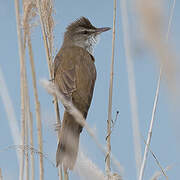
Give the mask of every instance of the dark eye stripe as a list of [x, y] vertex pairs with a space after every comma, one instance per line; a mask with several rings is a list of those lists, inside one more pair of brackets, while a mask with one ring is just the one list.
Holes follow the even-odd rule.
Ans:
[[83, 31], [83, 34], [88, 34], [88, 31], [84, 30], [86, 31]]

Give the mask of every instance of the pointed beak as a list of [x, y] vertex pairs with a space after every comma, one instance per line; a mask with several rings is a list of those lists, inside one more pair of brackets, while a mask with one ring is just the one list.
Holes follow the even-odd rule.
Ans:
[[100, 33], [99, 34], [103, 32], [107, 31], [111, 29], [110, 27], [105, 27], [101, 28], [97, 28], [96, 30], [96, 33]]

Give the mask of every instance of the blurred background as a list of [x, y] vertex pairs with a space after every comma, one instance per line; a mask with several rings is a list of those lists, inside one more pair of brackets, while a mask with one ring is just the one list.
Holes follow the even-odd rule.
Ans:
[[[116, 116], [116, 112], [120, 111], [111, 137], [112, 153], [120, 163], [124, 170], [123, 178], [129, 180], [134, 180], [137, 176], [133, 137], [131, 107], [130, 103], [126, 57], [125, 53], [121, 3], [117, 1], [116, 33], [115, 40], [114, 79], [113, 96], [112, 119], [114, 120]], [[137, 12], [137, 5], [130, 0], [127, 3], [129, 23], [129, 34], [132, 60], [133, 64], [137, 101], [137, 106], [140, 134], [141, 150], [143, 155], [145, 146], [144, 141], [147, 137], [158, 79], [160, 63], [158, 54], [152, 47], [152, 43], [145, 42], [148, 38], [153, 39], [143, 32], [142, 24]], [[179, 139], [180, 135], [179, 126], [179, 93], [175, 94], [169, 86], [171, 86], [163, 76], [161, 81], [159, 99], [156, 111], [151, 144], [150, 147], [156, 156], [163, 168], [171, 166], [166, 175], [171, 179], [176, 180], [180, 179], [180, 144]], [[0, 68], [3, 73], [4, 79], [7, 86], [9, 95], [11, 99], [19, 129], [20, 129], [20, 70], [16, 24], [14, 1], [8, 1], [0, 0], [0, 20], [1, 24], [0, 33]], [[101, 35], [100, 40], [96, 46], [93, 53], [97, 70], [97, 78], [92, 103], [88, 114], [87, 121], [90, 127], [94, 129], [95, 134], [103, 146], [106, 147], [106, 132], [108, 113], [108, 100], [109, 92], [110, 70], [112, 51], [112, 30]], [[55, 23], [54, 32], [54, 55], [58, 52], [63, 40], [63, 34], [68, 24], [82, 16], [86, 17], [97, 27], [113, 27], [113, 1], [98, 1], [94, 0], [88, 1], [79, 0], [77, 1], [64, 0], [60, 1], [54, 1], [54, 19]], [[49, 80], [48, 69], [40, 24], [32, 29], [31, 35], [37, 79], [43, 129], [43, 144], [44, 152], [54, 163], [57, 144], [57, 138], [54, 130], [56, 121], [52, 98], [40, 84], [40, 80], [44, 78]], [[6, 148], [14, 144], [8, 119], [4, 104], [0, 97], [0, 165], [4, 180], [11, 180], [18, 179], [19, 175], [19, 167], [15, 149], [14, 147]], [[176, 68], [175, 72], [176, 84], [179, 85], [179, 68], [180, 26], [179, 22], [180, 16], [180, 2], [177, 0], [174, 10], [169, 36], [168, 50], [173, 53], [175, 59], [169, 59], [170, 63], [174, 64]], [[83, 130], [80, 140], [80, 148], [92, 162], [96, 164], [99, 169], [105, 172], [105, 156], [97, 146], [85, 130]], [[161, 8], [157, 5], [156, 10], [161, 9], [163, 16], [159, 19], [162, 19], [162, 35], [165, 41], [173, 1], [167, 0], [160, 3]], [[26, 61], [28, 82], [30, 97], [30, 103], [34, 121], [34, 131], [35, 147], [38, 148], [37, 139], [37, 132], [35, 116], [35, 111], [30, 64], [27, 56]], [[160, 170], [151, 153], [149, 153], [143, 179], [151, 179], [154, 173]], [[48, 160], [44, 159], [44, 179], [58, 179], [57, 170]], [[35, 154], [35, 179], [39, 179], [38, 158], [38, 154]], [[77, 172], [69, 172], [70, 180], [77, 180], [81, 178]], [[112, 163], [112, 172], [119, 172], [117, 167]], [[60, 116], [63, 117], [63, 106], [60, 104]], [[158, 179], [165, 179], [163, 176]]]

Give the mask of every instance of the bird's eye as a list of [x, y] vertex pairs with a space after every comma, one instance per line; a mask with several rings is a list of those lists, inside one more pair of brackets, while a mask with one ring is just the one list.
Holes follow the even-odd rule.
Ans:
[[88, 31], [84, 30], [86, 31], [83, 31], [83, 34], [88, 34]]

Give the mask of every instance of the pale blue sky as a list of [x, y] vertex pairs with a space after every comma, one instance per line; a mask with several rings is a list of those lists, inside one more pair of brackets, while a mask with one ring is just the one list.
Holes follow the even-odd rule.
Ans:
[[[112, 152], [124, 168], [124, 177], [128, 180], [136, 180], [136, 171], [134, 155], [132, 131], [130, 105], [129, 106], [128, 83], [123, 40], [120, 6], [119, 0], [117, 3], [117, 11], [115, 59], [115, 63], [113, 101], [113, 108], [112, 117], [115, 118], [117, 109], [120, 113], [117, 122], [112, 134]], [[137, 30], [137, 23], [135, 20], [132, 6], [128, 9], [132, 11], [129, 15], [130, 19], [131, 32], [134, 66], [138, 104], [139, 121], [141, 134], [146, 137], [150, 121], [158, 75], [158, 67], [154, 56], [150, 54], [148, 50], [143, 48], [144, 44], [142, 43], [141, 34]], [[177, 114], [173, 115], [171, 110], [166, 84], [162, 83], [153, 132], [151, 148], [164, 168], [171, 164], [173, 168], [167, 172], [169, 179], [180, 180], [180, 163], [179, 124]], [[17, 38], [15, 14], [14, 5], [13, 1], [0, 0], [0, 20], [1, 24], [0, 33], [0, 48], [1, 50], [0, 63], [13, 104], [18, 122], [20, 123], [20, 71]], [[95, 49], [94, 54], [97, 71], [97, 79], [92, 104], [88, 116], [87, 121], [91, 127], [96, 129], [96, 133], [100, 142], [105, 145], [108, 99], [110, 66], [112, 39], [112, 30], [101, 35], [100, 40]], [[96, 1], [96, 0], [87, 1], [79, 0], [75, 1], [65, 0], [60, 1], [55, 0], [55, 48], [59, 49], [61, 45], [64, 31], [66, 26], [78, 17], [83, 16], [89, 18], [93, 25], [100, 27], [107, 26], [112, 27], [113, 9], [113, 2], [105, 0]], [[39, 82], [41, 78], [49, 78], [43, 41], [39, 26], [33, 30], [32, 35], [33, 46], [38, 84], [38, 89], [42, 112], [44, 151], [54, 162], [56, 149], [56, 135], [53, 128], [55, 122], [53, 105], [51, 96], [42, 88]], [[0, 151], [0, 168], [2, 168], [3, 175], [5, 180], [18, 179], [18, 166], [14, 148], [3, 152]], [[92, 161], [103, 171], [105, 165], [104, 161], [105, 157], [97, 147], [85, 130], [81, 135], [80, 145], [85, 152]], [[4, 107], [0, 98], [0, 120], [1, 124], [0, 135], [0, 150], [8, 146], [13, 144], [11, 133]], [[180, 2], [177, 1], [174, 14], [171, 32], [170, 39], [176, 50], [179, 51], [180, 41], [179, 33], [180, 29], [179, 21], [180, 17]], [[144, 179], [147, 180], [159, 169], [153, 157], [149, 153]], [[56, 169], [46, 160], [44, 160], [45, 176], [45, 180], [54, 179], [58, 179]], [[31, 105], [32, 112], [34, 110], [34, 98], [32, 88], [32, 82], [29, 62], [27, 59], [29, 85], [30, 89]], [[166, 16], [169, 17], [169, 8], [170, 2], [167, 1]], [[80, 179], [72, 172], [70, 180], [75, 180]], [[36, 180], [39, 176], [38, 173], [37, 156], [36, 154]], [[143, 153], [144, 147], [143, 139], [141, 139], [142, 149]], [[112, 170], [116, 172], [117, 168], [112, 165]], [[35, 128], [35, 137], [38, 134]], [[35, 147], [37, 147], [37, 139], [36, 142]]]

